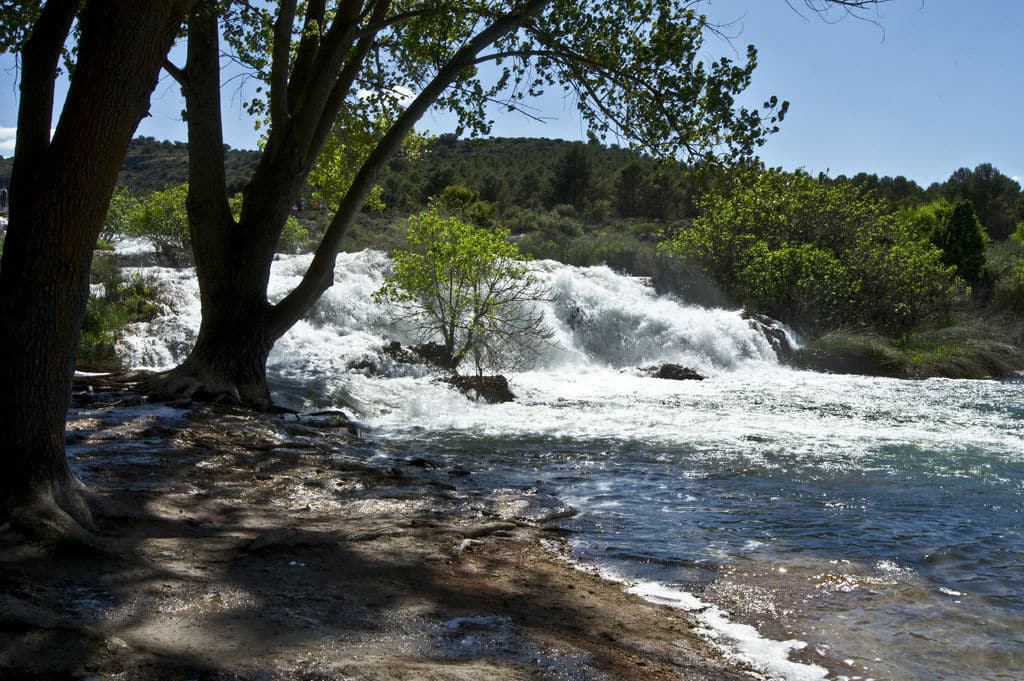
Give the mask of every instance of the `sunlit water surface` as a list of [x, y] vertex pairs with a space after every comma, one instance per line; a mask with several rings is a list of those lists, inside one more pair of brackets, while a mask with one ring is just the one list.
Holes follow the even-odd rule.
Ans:
[[[1024, 679], [1024, 381], [906, 381], [797, 372], [779, 366], [767, 341], [735, 312], [701, 309], [656, 296], [644, 283], [606, 270], [538, 263], [537, 272], [553, 293], [545, 311], [556, 337], [532, 370], [508, 374], [517, 402], [494, 406], [472, 403], [416, 367], [397, 364], [381, 353], [385, 337], [413, 340], [370, 299], [389, 266], [384, 255], [367, 252], [340, 257], [335, 285], [310, 317], [280, 341], [268, 367], [283, 400], [299, 407], [343, 405], [354, 411], [369, 440], [388, 443], [388, 455], [408, 454], [471, 470], [467, 486], [557, 496], [580, 513], [560, 523], [570, 531], [574, 559], [622, 580], [647, 597], [691, 610], [714, 641], [779, 678]], [[152, 269], [171, 289], [173, 302], [164, 316], [127, 337], [124, 348], [136, 366], [167, 367], [184, 357], [198, 324], [198, 300], [190, 272]], [[683, 363], [709, 376], [705, 381], [664, 381], [645, 377], [638, 368], [669, 361]], [[281, 296], [296, 283], [309, 257], [295, 255], [275, 263], [272, 294]], [[377, 366], [377, 373], [348, 368], [360, 360]]]

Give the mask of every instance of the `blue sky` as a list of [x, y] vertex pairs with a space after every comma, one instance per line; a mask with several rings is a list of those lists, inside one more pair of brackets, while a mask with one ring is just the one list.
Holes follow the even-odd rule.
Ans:
[[[956, 168], [990, 162], [1011, 177], [1024, 178], [1024, 138], [1021, 121], [1024, 98], [1024, 3], [1016, 0], [890, 0], [868, 14], [867, 19], [824, 20], [805, 8], [800, 0], [713, 0], [704, 11], [731, 39], [709, 38], [704, 51], [708, 57], [742, 56], [749, 42], [759, 49], [759, 63], [749, 94], [749, 104], [764, 101], [771, 93], [791, 102], [791, 109], [780, 131], [762, 148], [761, 157], [770, 165], [847, 175], [861, 171], [907, 176], [924, 185], [945, 179]], [[554, 92], [536, 103], [550, 120], [546, 125], [514, 114], [496, 114], [495, 136], [539, 136], [578, 140], [584, 133], [570, 103]], [[161, 139], [185, 139], [177, 87], [165, 76], [154, 94], [151, 113], [138, 132]], [[0, 155], [10, 156], [17, 101], [13, 56], [0, 55]], [[236, 148], [253, 148], [257, 138], [242, 109], [237, 80], [224, 86], [226, 141]], [[449, 116], [429, 114], [420, 126], [436, 133], [451, 131], [453, 124]]]

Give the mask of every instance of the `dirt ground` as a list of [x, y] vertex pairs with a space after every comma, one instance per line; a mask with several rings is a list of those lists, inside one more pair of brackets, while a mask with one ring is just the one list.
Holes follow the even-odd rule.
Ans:
[[222, 407], [150, 405], [133, 392], [78, 391], [69, 422], [68, 449], [74, 468], [92, 491], [102, 549], [32, 543], [8, 527], [0, 528], [0, 678], [73, 679], [569, 679], [750, 679], [755, 673], [725, 658], [695, 634], [688, 614], [642, 601], [615, 585], [574, 568], [564, 560], [557, 513], [537, 517], [520, 500], [468, 491], [469, 471], [439, 469], [430, 461], [364, 456], [370, 444], [349, 433], [343, 418], [334, 416], [261, 415]]

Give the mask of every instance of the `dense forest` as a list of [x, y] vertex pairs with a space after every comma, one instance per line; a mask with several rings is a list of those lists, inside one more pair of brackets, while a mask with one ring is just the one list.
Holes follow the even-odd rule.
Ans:
[[[453, 184], [470, 187], [515, 226], [522, 213], [548, 214], [548, 220], [561, 224], [578, 221], [567, 230], [592, 232], [612, 223], [627, 220], [643, 220], [669, 225], [695, 218], [700, 214], [700, 197], [723, 178], [715, 172], [659, 162], [627, 149], [564, 140], [508, 138], [466, 140], [445, 134], [428, 141], [425, 152], [411, 159], [402, 155], [392, 161], [381, 191], [388, 216], [408, 214], [426, 207], [428, 199]], [[1024, 195], [1019, 184], [988, 163], [972, 168], [955, 169], [946, 181], [925, 188], [902, 176], [892, 177], [863, 172], [850, 177], [818, 175], [819, 182], [848, 184], [872, 192], [895, 207], [917, 206], [941, 199], [970, 201], [990, 238], [995, 241], [1005, 241], [1024, 217]], [[138, 196], [184, 184], [187, 175], [188, 145], [182, 142], [158, 141], [149, 136], [133, 139], [118, 178], [118, 185]], [[258, 163], [259, 152], [226, 148], [226, 170], [229, 193], [240, 192]], [[0, 158], [0, 187], [8, 187], [13, 158]], [[307, 188], [304, 206], [312, 206], [313, 187]]]

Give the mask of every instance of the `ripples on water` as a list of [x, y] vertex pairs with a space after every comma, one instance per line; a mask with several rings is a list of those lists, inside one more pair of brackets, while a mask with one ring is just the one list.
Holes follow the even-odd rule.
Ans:
[[[559, 338], [539, 370], [511, 376], [518, 402], [499, 406], [476, 405], [410, 367], [388, 366], [380, 353], [383, 335], [405, 339], [370, 300], [388, 263], [379, 253], [341, 256], [336, 284], [311, 318], [282, 339], [271, 358], [270, 372], [299, 405], [343, 403], [355, 408], [373, 438], [474, 471], [466, 480], [484, 490], [518, 487], [557, 495], [582, 511], [569, 524], [575, 556], [631, 580], [645, 580], [683, 589], [776, 640], [799, 639], [810, 644], [796, 655], [839, 676], [902, 679], [1020, 679], [1024, 657], [1024, 382], [904, 381], [795, 372], [777, 366], [767, 343], [734, 312], [689, 307], [656, 296], [639, 283], [603, 268], [572, 268], [541, 262], [539, 272], [558, 294], [547, 311]], [[179, 273], [164, 272], [179, 297], [172, 311], [126, 340], [136, 365], [160, 367], [179, 360], [199, 319], [194, 286]], [[709, 375], [704, 382], [662, 381], [639, 377], [636, 367], [663, 360], [684, 363]], [[279, 296], [293, 286], [306, 261], [301, 256], [276, 262], [272, 288]], [[369, 377], [346, 367], [361, 358], [381, 362], [386, 376]], [[638, 328], [649, 335], [630, 344]]]
[[[595, 411], [575, 400], [546, 402], [539, 396], [566, 389], [571, 380], [538, 374], [518, 376], [513, 386], [526, 396], [517, 413], [489, 406], [463, 411], [456, 431], [441, 413], [423, 418], [409, 446], [489, 469], [479, 474], [477, 484], [545, 485], [583, 511], [569, 526], [578, 532], [573, 547], [582, 561], [601, 564], [626, 577], [676, 585], [722, 607], [776, 639], [800, 638], [812, 643], [807, 658], [837, 670], [879, 678], [976, 679], [1019, 678], [1024, 664], [1024, 435], [1019, 408], [1024, 392], [1017, 383], [935, 381], [913, 382], [806, 374], [773, 369], [742, 376], [724, 374], [699, 384], [650, 385], [650, 380], [611, 375], [633, 404]], [[381, 429], [400, 439], [416, 415], [380, 418]]]

